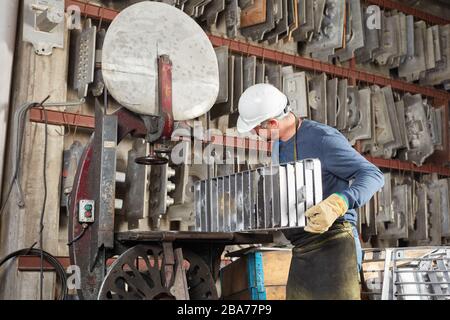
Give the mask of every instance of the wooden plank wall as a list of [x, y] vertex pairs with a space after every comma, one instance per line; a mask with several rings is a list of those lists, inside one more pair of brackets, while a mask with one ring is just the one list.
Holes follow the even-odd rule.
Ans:
[[[21, 159], [22, 163], [20, 177], [25, 197], [25, 207], [21, 208], [17, 206], [17, 188], [14, 188], [8, 203], [8, 207], [1, 220], [0, 239], [0, 256], [4, 256], [10, 252], [30, 246], [39, 239], [39, 224], [41, 208], [43, 204], [43, 169], [45, 125], [27, 121]], [[34, 101], [42, 101], [46, 96], [51, 95], [49, 102], [66, 102], [67, 93], [68, 51], [68, 35], [66, 31], [64, 49], [54, 49], [52, 56], [40, 56], [35, 54], [32, 45], [21, 40], [22, 29], [19, 27], [19, 36], [17, 46], [13, 77], [13, 93], [10, 117], [10, 123], [15, 110], [25, 102]], [[63, 128], [59, 126], [49, 125], [48, 130], [47, 163], [47, 198], [45, 210], [44, 249], [50, 253], [56, 255], [58, 249], [59, 211], [59, 189], [63, 147], [64, 145]], [[39, 273], [33, 272], [18, 272], [16, 265], [0, 270], [0, 299], [39, 299]], [[5, 168], [5, 181], [9, 183], [12, 173], [11, 134], [16, 128], [10, 125]], [[55, 275], [51, 273], [45, 273], [44, 279], [44, 299], [54, 299], [54, 282]], [[19, 26], [22, 26], [22, 15], [19, 19]], [[3, 198], [7, 195], [4, 187]]]

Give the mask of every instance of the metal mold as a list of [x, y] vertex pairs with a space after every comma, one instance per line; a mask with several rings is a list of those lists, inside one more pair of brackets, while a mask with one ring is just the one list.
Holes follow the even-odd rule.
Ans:
[[336, 78], [334, 78], [327, 81], [327, 123], [329, 126], [336, 127], [337, 125], [337, 117], [338, 95], [338, 81], [340, 81]]
[[92, 26], [90, 18], [88, 19], [82, 32], [77, 35], [75, 47], [76, 56], [75, 54], [73, 76], [74, 77], [73, 84], [74, 89], [78, 91], [78, 96], [80, 99], [86, 97], [88, 93], [88, 85], [94, 81], [94, 77], [96, 46], [96, 26]]
[[311, 117], [312, 120], [325, 124], [327, 123], [327, 109], [326, 105], [327, 101], [327, 96], [326, 92], [327, 84], [327, 77], [325, 73], [324, 73], [309, 80], [308, 85], [309, 88], [308, 99]]
[[[241, 13], [241, 30], [240, 28], [241, 33], [244, 37], [252, 39], [254, 41], [261, 41], [264, 39], [264, 35], [275, 27], [275, 21], [274, 17], [273, 6], [274, 0], [266, 0], [266, 16], [263, 22], [253, 24], [249, 26], [245, 26], [245, 22]], [[272, 8], [272, 10], [269, 9]]]
[[[322, 198], [321, 165], [317, 159], [307, 159], [301, 161], [275, 166], [262, 167], [254, 170], [246, 171], [227, 176], [213, 178], [196, 182], [195, 187], [195, 203], [194, 207], [196, 212], [197, 231], [209, 230], [218, 232], [226, 230], [234, 231], [275, 230], [287, 228], [305, 227], [304, 213], [306, 209], [320, 202]], [[224, 212], [224, 219], [220, 218]], [[230, 223], [237, 220], [236, 224]]]
[[283, 91], [288, 98], [292, 111], [296, 116], [304, 118], [304, 117], [308, 117], [308, 104], [307, 97], [306, 80], [306, 76], [305, 72], [299, 72], [286, 75], [283, 78]]

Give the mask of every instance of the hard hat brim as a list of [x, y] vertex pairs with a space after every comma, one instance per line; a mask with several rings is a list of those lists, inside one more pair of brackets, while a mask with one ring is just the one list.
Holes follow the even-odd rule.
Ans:
[[239, 116], [238, 120], [237, 121], [237, 125], [236, 125], [238, 133], [247, 133], [249, 132], [256, 127], [260, 123], [251, 124], [247, 123]]

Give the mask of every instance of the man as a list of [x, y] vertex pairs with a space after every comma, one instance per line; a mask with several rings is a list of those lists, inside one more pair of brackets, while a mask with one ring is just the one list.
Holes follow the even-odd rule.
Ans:
[[274, 141], [273, 153], [279, 152], [279, 162], [283, 163], [310, 158], [318, 158], [321, 162], [322, 169], [323, 201], [305, 212], [307, 219], [307, 226], [303, 229], [284, 230], [284, 235], [294, 246], [286, 292], [288, 299], [359, 299], [358, 268], [361, 269], [362, 252], [356, 227], [357, 218], [355, 209], [365, 204], [384, 184], [384, 178], [380, 170], [355, 151], [341, 133], [332, 127], [312, 121], [298, 118], [291, 112], [287, 97], [271, 84], [257, 84], [246, 89], [239, 101], [239, 116], [237, 127], [239, 133], [249, 132], [254, 129], [260, 137]]

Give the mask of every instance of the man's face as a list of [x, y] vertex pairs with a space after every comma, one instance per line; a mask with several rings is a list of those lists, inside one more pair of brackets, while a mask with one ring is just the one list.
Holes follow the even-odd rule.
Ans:
[[256, 127], [255, 128], [256, 133], [262, 138], [268, 141], [278, 140], [279, 134], [279, 124], [278, 120], [274, 119], [270, 119], [266, 121], [265, 121]]

